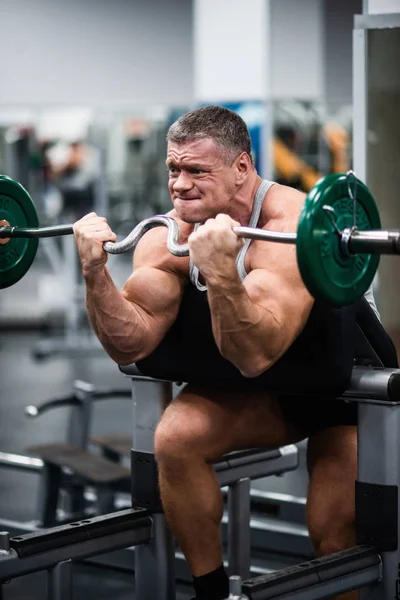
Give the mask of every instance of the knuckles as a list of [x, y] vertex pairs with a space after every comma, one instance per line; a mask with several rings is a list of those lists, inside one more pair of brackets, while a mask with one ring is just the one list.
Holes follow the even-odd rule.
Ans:
[[77, 240], [106, 241], [115, 241], [117, 236], [110, 228], [105, 217], [100, 217], [95, 213], [90, 213], [72, 225], [73, 226], [73, 231]]

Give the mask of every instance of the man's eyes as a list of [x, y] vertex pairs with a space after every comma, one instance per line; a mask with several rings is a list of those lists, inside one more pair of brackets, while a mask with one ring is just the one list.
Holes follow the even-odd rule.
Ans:
[[[191, 174], [196, 175], [200, 175], [205, 173], [206, 172], [200, 169], [191, 168], [186, 170]], [[174, 175], [179, 173], [180, 172], [178, 168], [171, 166], [167, 168], [170, 175]]]

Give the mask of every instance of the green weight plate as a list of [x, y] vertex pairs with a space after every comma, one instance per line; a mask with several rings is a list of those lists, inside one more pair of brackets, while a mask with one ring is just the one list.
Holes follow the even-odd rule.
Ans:
[[350, 257], [342, 250], [339, 237], [332, 222], [323, 207], [330, 206], [336, 213], [335, 223], [340, 231], [353, 225], [353, 207], [352, 192], [356, 181], [356, 196], [357, 202], [356, 225], [359, 230], [375, 230], [381, 228], [379, 213], [375, 201], [367, 187], [353, 176], [348, 177], [344, 174], [332, 174], [320, 180], [308, 194], [299, 219], [296, 247], [299, 270], [306, 286], [315, 299], [324, 301], [335, 306], [349, 305], [361, 298], [371, 284], [379, 264], [379, 254], [359, 254]]
[[[0, 175], [0, 222], [5, 222], [13, 226], [34, 228], [39, 226], [38, 219], [35, 207], [31, 198], [27, 191], [19, 183], [8, 177]], [[7, 243], [0, 239], [0, 289], [8, 287], [20, 280], [29, 269], [35, 257], [38, 245], [38, 239], [11, 238]]]

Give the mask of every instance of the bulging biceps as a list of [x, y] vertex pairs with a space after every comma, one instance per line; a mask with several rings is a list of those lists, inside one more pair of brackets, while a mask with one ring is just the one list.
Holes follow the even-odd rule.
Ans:
[[181, 294], [181, 285], [179, 279], [173, 274], [153, 268], [143, 267], [134, 272], [126, 284], [123, 293], [126, 299], [142, 308], [146, 313], [152, 316], [164, 315], [167, 319], [176, 312], [180, 302]]
[[252, 302], [263, 307], [272, 313], [280, 323], [285, 323], [289, 320], [294, 324], [299, 323], [300, 328], [304, 320], [304, 315], [308, 316], [312, 306], [313, 300], [299, 278], [288, 272], [270, 272], [266, 270], [258, 269], [249, 274], [244, 281], [247, 292]]

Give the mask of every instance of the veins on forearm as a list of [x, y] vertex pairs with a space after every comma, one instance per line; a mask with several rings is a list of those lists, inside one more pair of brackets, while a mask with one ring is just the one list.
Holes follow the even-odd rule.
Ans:
[[229, 293], [225, 291], [211, 291], [209, 287], [209, 299], [213, 320], [218, 327], [218, 331], [222, 334], [242, 334], [258, 324], [261, 318], [260, 311], [260, 307], [255, 306], [251, 301], [244, 289]]
[[103, 346], [111, 357], [117, 362], [133, 362], [143, 350], [143, 331], [144, 323], [139, 312], [126, 300], [112, 283], [111, 278], [106, 278], [109, 279], [108, 285], [101, 286], [101, 290], [88, 289], [86, 301], [89, 318], [95, 332]]
[[220, 352], [225, 358], [229, 360], [241, 371], [253, 375], [252, 370], [257, 364], [256, 370], [264, 366], [264, 371], [274, 359], [279, 349], [279, 328], [275, 317], [269, 310], [252, 302], [242, 283], [238, 280], [227, 287], [215, 285], [208, 286], [209, 300], [212, 318], [213, 333]]

